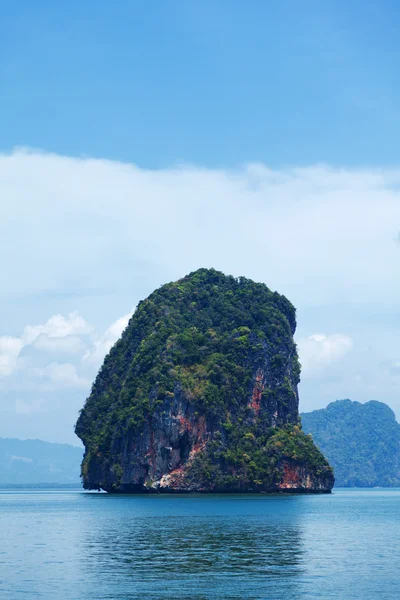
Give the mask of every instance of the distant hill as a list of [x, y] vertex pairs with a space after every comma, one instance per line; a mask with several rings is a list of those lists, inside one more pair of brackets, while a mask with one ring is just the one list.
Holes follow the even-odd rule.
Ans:
[[4, 438], [0, 438], [0, 485], [25, 484], [70, 484], [75, 483], [80, 486], [80, 464], [82, 460], [83, 451], [81, 448], [65, 444], [50, 443], [39, 440], [24, 440]]
[[301, 414], [302, 423], [304, 431], [311, 434], [315, 443], [327, 458], [334, 469], [335, 479], [335, 485], [349, 487], [400, 486], [400, 425], [396, 422], [394, 413], [386, 404], [372, 400], [364, 404], [347, 399], [334, 402], [323, 409]]

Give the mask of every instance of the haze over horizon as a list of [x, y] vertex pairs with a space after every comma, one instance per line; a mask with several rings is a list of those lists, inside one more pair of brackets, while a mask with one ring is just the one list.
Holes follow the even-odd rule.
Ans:
[[297, 342], [303, 367], [299, 410], [310, 411], [342, 397], [364, 402], [374, 398], [390, 405], [400, 418], [399, 280], [395, 277], [400, 259], [400, 169], [397, 145], [399, 131], [398, 37], [399, 13], [394, 2], [386, 2], [384, 12], [377, 4], [307, 1], [300, 6], [293, 0], [271, 7], [256, 0], [251, 11], [241, 2], [201, 3], [167, 0], [155, 9], [126, 1], [70, 3], [67, 11], [58, 5], [39, 6], [26, 0], [6, 7], [0, 29], [0, 83], [1, 89], [0, 196], [3, 200], [0, 245], [4, 263], [0, 301], [0, 437], [34, 438], [79, 444], [72, 428], [106, 352], [118, 338], [137, 303], [157, 287], [201, 267], [213, 267], [236, 276], [244, 275], [286, 295], [297, 308]]

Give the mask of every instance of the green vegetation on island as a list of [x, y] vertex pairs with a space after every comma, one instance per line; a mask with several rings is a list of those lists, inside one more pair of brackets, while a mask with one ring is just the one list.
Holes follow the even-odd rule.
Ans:
[[303, 427], [306, 432], [312, 435], [314, 441], [327, 458], [334, 469], [336, 485], [348, 487], [400, 486], [400, 425], [396, 422], [394, 413], [386, 404], [373, 400], [363, 404], [346, 399], [331, 403], [324, 409], [317, 410], [307, 413], [302, 413], [301, 418]]
[[251, 491], [294, 488], [305, 491], [329, 491], [333, 483], [332, 472], [325, 459], [299, 425], [297, 384], [299, 380], [300, 367], [293, 337], [296, 324], [294, 307], [285, 297], [269, 290], [267, 286], [242, 277], [237, 279], [211, 269], [201, 269], [178, 281], [165, 285], [139, 304], [125, 331], [106, 358], [78, 420], [76, 432], [86, 446], [82, 474], [85, 488], [104, 488], [109, 491], [179, 490], [196, 491]]

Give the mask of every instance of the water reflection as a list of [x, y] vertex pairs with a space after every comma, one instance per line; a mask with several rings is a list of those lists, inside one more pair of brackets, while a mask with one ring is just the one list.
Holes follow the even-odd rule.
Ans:
[[[96, 572], [101, 590], [99, 598], [154, 598], [258, 598], [278, 598], [278, 584], [281, 595], [283, 579], [287, 582], [285, 586], [285, 598], [296, 597], [294, 586], [289, 581], [301, 574], [304, 562], [304, 552], [297, 512], [282, 519], [282, 501], [275, 505], [269, 515], [264, 502], [263, 508], [247, 500], [230, 503], [223, 499], [226, 514], [200, 516], [205, 506], [204, 498], [195, 503], [186, 497], [186, 507], [182, 511], [174, 498], [163, 499], [158, 503], [152, 503], [152, 516], [141, 513], [147, 499], [131, 499], [130, 510], [121, 502], [108, 498], [115, 506], [119, 504], [121, 519], [105, 519], [87, 533], [83, 561], [87, 579]], [[173, 514], [157, 514], [157, 511], [171, 513], [171, 505]]]
[[152, 497], [91, 495], [75, 492], [22, 491], [0, 493], [0, 599], [9, 600], [36, 598], [43, 600], [193, 600], [321, 600], [336, 598], [347, 600], [397, 600], [400, 596], [398, 569], [400, 550], [400, 490], [343, 490], [327, 496], [187, 496], [183, 497], [157, 496]]

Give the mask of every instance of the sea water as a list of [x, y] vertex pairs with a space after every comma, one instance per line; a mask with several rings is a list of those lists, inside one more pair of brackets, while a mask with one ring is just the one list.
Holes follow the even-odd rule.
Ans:
[[225, 599], [319, 599], [396, 600], [400, 599], [400, 489], [351, 490], [335, 489], [331, 495], [179, 495], [117, 496], [79, 491], [0, 491], [0, 597], [9, 600], [37, 599], [54, 600], [89, 600], [172, 599], [176, 600]]

